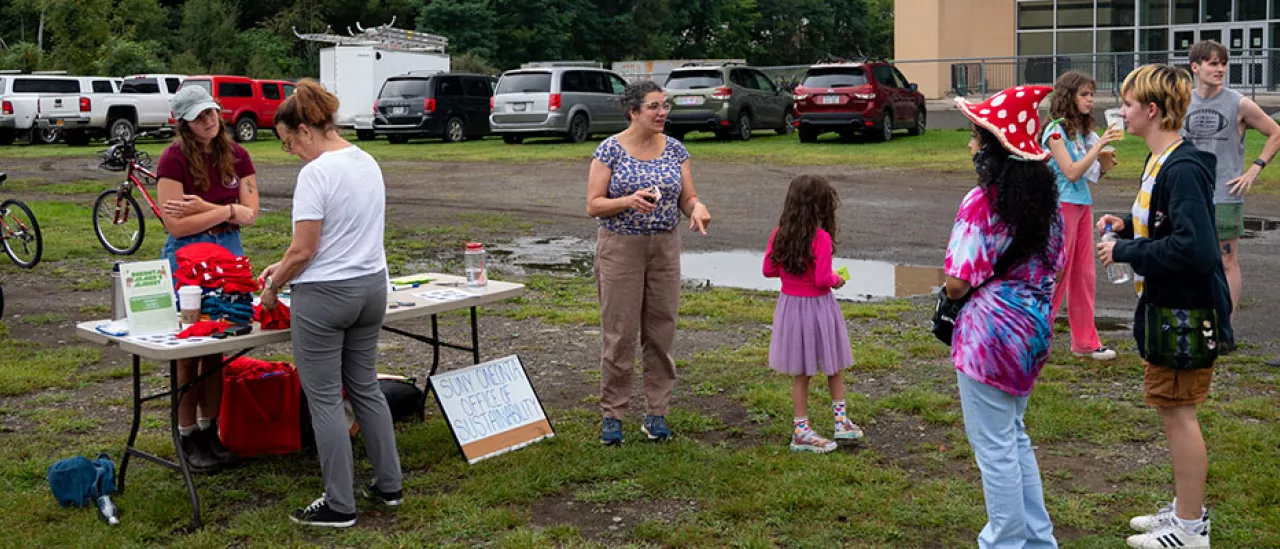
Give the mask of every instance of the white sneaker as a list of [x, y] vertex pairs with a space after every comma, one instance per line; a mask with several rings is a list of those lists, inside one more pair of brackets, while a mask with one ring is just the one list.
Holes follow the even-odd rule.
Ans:
[[800, 434], [793, 434], [793, 438], [790, 447], [794, 451], [804, 451], [822, 454], [830, 452], [834, 450], [838, 447], [836, 442], [823, 438], [810, 430]]
[[1156, 529], [1148, 533], [1131, 536], [1127, 539], [1128, 546], [1135, 549], [1199, 548], [1210, 548], [1210, 533], [1210, 522], [1206, 519], [1198, 532], [1187, 532], [1176, 519], [1164, 523]]
[[1155, 514], [1137, 516], [1132, 518], [1129, 524], [1133, 530], [1144, 533], [1153, 531], [1162, 525], [1175, 517], [1175, 508], [1173, 503], [1168, 503], [1162, 505]]
[[1073, 351], [1073, 354], [1078, 357], [1088, 357], [1094, 360], [1101, 361], [1106, 361], [1114, 359], [1117, 357], [1117, 352], [1104, 346], [1090, 352], [1077, 352]]

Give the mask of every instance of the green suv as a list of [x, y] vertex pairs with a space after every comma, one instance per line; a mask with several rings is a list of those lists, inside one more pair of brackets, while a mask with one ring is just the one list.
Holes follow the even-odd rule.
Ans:
[[789, 134], [794, 128], [793, 95], [788, 91], [779, 89], [768, 76], [755, 68], [734, 64], [712, 66], [685, 66], [671, 71], [664, 85], [671, 107], [665, 123], [665, 133], [681, 140], [690, 131], [713, 131], [721, 138], [736, 138], [743, 141], [749, 140], [754, 129], [774, 130], [779, 134]]

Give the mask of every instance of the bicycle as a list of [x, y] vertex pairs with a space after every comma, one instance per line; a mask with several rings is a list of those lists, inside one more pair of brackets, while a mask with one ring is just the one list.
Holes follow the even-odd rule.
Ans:
[[[28, 269], [35, 267], [40, 261], [43, 249], [42, 237], [37, 220], [31, 210], [21, 200], [9, 199], [0, 204], [0, 236], [3, 240], [3, 246], [6, 254], [17, 266]], [[0, 172], [0, 185], [7, 179], [7, 175]]]
[[112, 146], [99, 153], [103, 159], [98, 167], [110, 171], [123, 171], [127, 175], [117, 188], [103, 191], [94, 202], [93, 226], [98, 240], [107, 251], [116, 255], [131, 255], [139, 249], [145, 236], [145, 224], [141, 207], [133, 194], [134, 189], [139, 190], [153, 213], [163, 226], [164, 220], [158, 207], [146, 189], [145, 184], [155, 184], [159, 179], [150, 168], [150, 157], [145, 152], [137, 151], [135, 143], [138, 138], [161, 136], [160, 132], [143, 132], [129, 138], [113, 139], [108, 143]]

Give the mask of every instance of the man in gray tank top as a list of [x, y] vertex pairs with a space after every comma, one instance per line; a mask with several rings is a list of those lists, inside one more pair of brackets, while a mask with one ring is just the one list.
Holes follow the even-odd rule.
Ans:
[[[1223, 87], [1228, 64], [1228, 50], [1219, 42], [1208, 40], [1193, 45], [1189, 51], [1190, 66], [1198, 81], [1184, 124], [1183, 137], [1199, 149], [1213, 154], [1218, 158], [1214, 197], [1219, 244], [1231, 295], [1233, 311], [1237, 308], [1241, 294], [1242, 278], [1240, 269], [1238, 244], [1243, 232], [1243, 208], [1244, 196], [1260, 173], [1280, 150], [1280, 126], [1253, 101], [1236, 91]], [[1250, 127], [1268, 137], [1260, 156], [1245, 170], [1245, 134]], [[1234, 342], [1224, 342], [1222, 351], [1234, 349]]]

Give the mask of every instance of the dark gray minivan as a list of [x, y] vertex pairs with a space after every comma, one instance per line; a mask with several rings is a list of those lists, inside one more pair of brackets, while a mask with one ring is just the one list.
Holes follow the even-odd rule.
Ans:
[[490, 131], [488, 118], [493, 89], [490, 76], [461, 73], [411, 73], [389, 78], [384, 84], [375, 103], [373, 125], [376, 135], [386, 135], [390, 143], [404, 143], [414, 137], [437, 137], [448, 143], [486, 136]]

